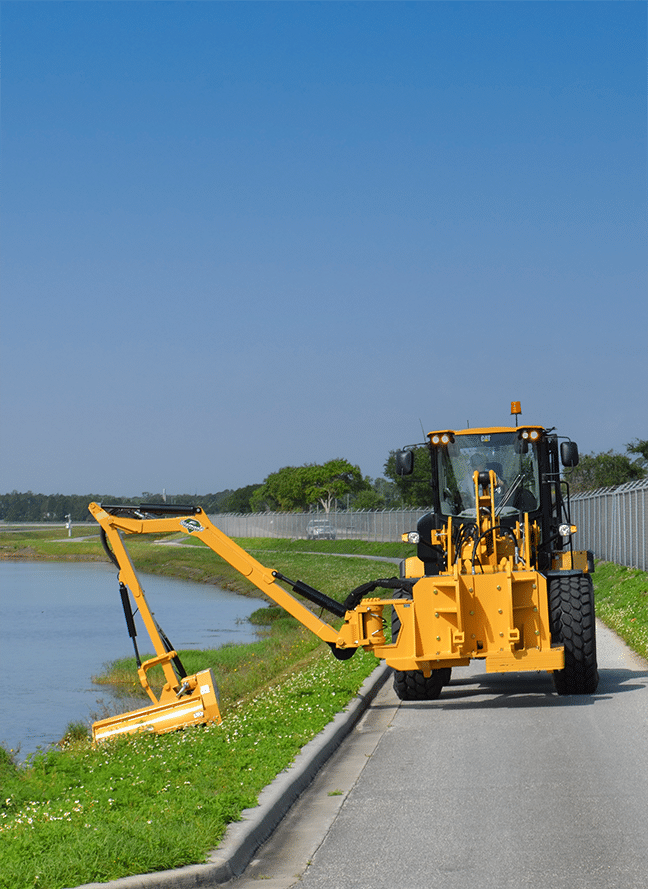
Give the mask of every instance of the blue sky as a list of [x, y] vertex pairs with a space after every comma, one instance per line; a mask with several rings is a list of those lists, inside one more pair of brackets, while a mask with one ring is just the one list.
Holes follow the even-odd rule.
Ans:
[[646, 386], [646, 4], [630, 2], [2, 2], [2, 265], [0, 491], [137, 495], [141, 492], [208, 493], [261, 481], [279, 467], [344, 457], [377, 478], [391, 449], [423, 439], [421, 429], [510, 424], [510, 401], [521, 400], [524, 421], [551, 426], [578, 441], [581, 451], [624, 450], [625, 442], [648, 436]]

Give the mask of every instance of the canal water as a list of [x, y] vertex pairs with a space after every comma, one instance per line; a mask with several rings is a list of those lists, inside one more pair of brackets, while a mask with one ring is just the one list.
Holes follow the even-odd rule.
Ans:
[[[105, 663], [134, 653], [126, 628], [114, 566], [101, 563], [2, 562], [0, 570], [0, 745], [19, 751], [18, 760], [59, 740], [70, 722], [90, 722], [108, 712], [121, 712], [146, 703], [115, 702], [106, 686], [94, 685], [91, 677], [100, 673]], [[254, 629], [247, 619], [252, 612], [266, 603], [226, 591], [214, 586], [150, 575], [139, 575], [150, 609], [176, 649], [217, 648], [228, 642], [248, 643], [256, 638]], [[137, 636], [140, 653], [151, 653], [153, 648], [140, 621]]]

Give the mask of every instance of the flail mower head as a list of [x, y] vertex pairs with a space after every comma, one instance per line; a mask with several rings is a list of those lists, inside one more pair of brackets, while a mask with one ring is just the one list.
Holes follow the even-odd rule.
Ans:
[[93, 741], [98, 742], [124, 734], [130, 734], [142, 731], [160, 733], [165, 733], [191, 725], [222, 721], [219, 707], [218, 692], [211, 670], [207, 669], [185, 679], [175, 698], [147, 707], [99, 720], [93, 724]]

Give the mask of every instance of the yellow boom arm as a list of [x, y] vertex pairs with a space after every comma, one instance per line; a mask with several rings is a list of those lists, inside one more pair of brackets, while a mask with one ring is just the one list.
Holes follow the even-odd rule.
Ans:
[[[119, 570], [118, 578], [127, 625], [135, 646], [140, 683], [152, 701], [153, 706], [96, 722], [93, 727], [93, 739], [100, 740], [116, 735], [141, 730], [165, 732], [187, 725], [221, 720], [217, 688], [210, 670], [190, 676], [185, 675], [180, 659], [157, 623], [149, 607], [124, 541], [127, 535], [149, 533], [183, 533], [199, 538], [272, 599], [335, 650], [347, 648], [347, 643], [338, 632], [277, 583], [278, 579], [289, 580], [262, 565], [213, 525], [200, 507], [167, 507], [163, 504], [137, 507], [105, 506], [92, 502], [88, 508], [101, 527], [102, 540], [108, 554]], [[139, 658], [129, 591], [153, 644], [155, 656], [142, 663]], [[316, 604], [327, 608], [339, 617], [344, 616], [346, 608], [304, 583], [288, 581], [294, 588]], [[162, 668], [165, 682], [158, 697], [152, 688], [146, 674], [154, 667]], [[358, 645], [345, 651], [338, 651], [338, 657], [351, 656]]]
[[[333, 628], [323, 621], [277, 583], [282, 575], [262, 565], [214, 525], [201, 508], [187, 506], [187, 511], [179, 514], [180, 507], [169, 509], [177, 514], [170, 516], [152, 516], [142, 508], [141, 518], [134, 515], [138, 508], [123, 509], [128, 515], [114, 514], [107, 509], [117, 510], [121, 507], [109, 507], [105, 508], [92, 502], [88, 508], [102, 528], [120, 565], [120, 578], [137, 597], [136, 589], [141, 592], [133, 566], [123, 542], [122, 534], [163, 533], [183, 533], [200, 539], [250, 581], [325, 642], [335, 645], [339, 635]], [[344, 614], [344, 609], [336, 602], [320, 594], [321, 599], [317, 604], [336, 608], [340, 617]], [[299, 583], [296, 587], [317, 594], [315, 590]], [[155, 638], [145, 618], [145, 623], [155, 645]], [[150, 510], [162, 511], [163, 507], [155, 505]]]
[[[331, 647], [336, 657], [344, 660], [361, 647], [383, 659], [397, 671], [419, 671], [427, 678], [433, 672], [468, 664], [472, 658], [484, 658], [487, 671], [561, 670], [564, 665], [564, 647], [551, 642], [545, 576], [529, 568], [533, 533], [526, 515], [524, 529], [501, 529], [494, 518], [484, 524], [475, 542], [472, 537], [455, 559], [451, 547], [452, 523], [444, 530], [433, 532], [432, 544], [445, 546], [450, 556], [447, 570], [436, 576], [425, 576], [418, 558], [406, 560], [405, 577], [370, 582], [354, 590], [342, 604], [300, 581], [291, 581], [279, 572], [262, 565], [213, 524], [200, 507], [147, 504], [122, 506], [91, 503], [88, 508], [100, 526], [105, 549], [117, 567], [127, 625], [135, 643], [135, 632], [128, 590], [132, 596], [155, 648], [155, 656], [143, 663], [138, 663], [140, 680], [154, 706], [94, 724], [95, 739], [140, 729], [168, 731], [186, 724], [221, 720], [216, 688], [210, 671], [186, 677], [179, 658], [152, 615], [123, 540], [131, 534], [180, 532], [200, 539], [265, 594]], [[322, 619], [278, 583], [279, 579], [289, 585], [297, 594], [342, 620], [339, 630]], [[166, 681], [158, 699], [150, 686], [146, 672], [154, 666], [161, 666]], [[398, 590], [394, 598], [367, 598], [376, 587]], [[495, 505], [485, 495], [477, 499], [481, 512], [495, 516]], [[393, 638], [388, 640], [384, 633], [387, 614], [392, 617]], [[478, 555], [480, 574], [473, 570]]]

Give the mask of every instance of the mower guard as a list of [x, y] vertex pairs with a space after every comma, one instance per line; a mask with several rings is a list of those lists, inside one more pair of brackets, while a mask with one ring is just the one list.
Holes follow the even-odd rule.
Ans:
[[192, 692], [173, 700], [100, 720], [93, 724], [93, 741], [98, 742], [120, 735], [142, 731], [165, 733], [190, 725], [201, 724], [207, 722], [221, 722], [217, 690], [211, 670], [207, 669], [188, 678], [197, 682]]

